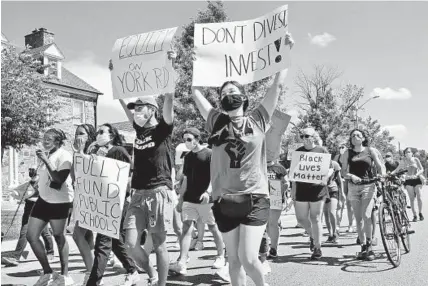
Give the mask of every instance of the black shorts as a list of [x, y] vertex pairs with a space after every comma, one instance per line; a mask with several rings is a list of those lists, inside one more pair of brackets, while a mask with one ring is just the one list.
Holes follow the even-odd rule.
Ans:
[[225, 233], [230, 231], [236, 228], [241, 224], [252, 226], [259, 226], [263, 225], [267, 223], [269, 217], [270, 207], [270, 199], [267, 197], [253, 197], [253, 207], [250, 213], [246, 217], [242, 218], [231, 218], [225, 215], [220, 211], [218, 201], [214, 202], [212, 209], [218, 227], [221, 232]]
[[296, 201], [299, 202], [318, 202], [324, 200], [327, 196], [327, 187], [325, 187], [321, 189], [303, 189], [299, 190], [297, 187], [296, 191]]
[[73, 206], [73, 203], [49, 203], [45, 201], [40, 197], [39, 197], [34, 205], [30, 216], [48, 222], [51, 220], [56, 220], [67, 219], [71, 210]]
[[337, 191], [329, 191], [329, 195], [326, 199], [326, 203], [330, 203], [331, 201], [331, 199], [337, 199], [338, 201], [339, 197], [339, 192]]
[[404, 182], [404, 186], [408, 186], [415, 187], [418, 185], [422, 185], [422, 180], [421, 182], [420, 178], [415, 178], [417, 179], [409, 179]]

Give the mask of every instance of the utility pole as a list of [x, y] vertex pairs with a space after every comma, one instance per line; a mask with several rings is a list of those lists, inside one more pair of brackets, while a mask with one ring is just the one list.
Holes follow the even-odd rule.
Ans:
[[355, 126], [353, 127], [358, 128], [358, 122], [359, 124], [358, 119], [359, 121], [358, 116], [358, 110], [359, 110], [366, 104], [370, 101], [372, 100], [381, 97], [378, 95], [371, 97], [368, 99], [361, 105], [355, 110]]

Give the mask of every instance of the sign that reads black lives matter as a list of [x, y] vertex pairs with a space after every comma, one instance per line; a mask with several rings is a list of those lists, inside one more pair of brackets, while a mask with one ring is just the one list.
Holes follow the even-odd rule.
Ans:
[[298, 151], [293, 151], [292, 156], [289, 176], [289, 180], [292, 181], [319, 184], [327, 184], [329, 168], [330, 168], [331, 154], [325, 153], [304, 152]]
[[242, 84], [248, 84], [270, 76], [289, 67], [290, 63], [289, 55], [290, 50], [285, 39], [288, 28], [288, 5], [284, 5], [265, 15], [256, 19], [245, 21], [199, 24], [195, 24], [194, 42], [196, 59], [193, 66], [193, 86], [220, 86], [226, 81], [235, 80]]
[[128, 181], [130, 164], [108, 158], [97, 156], [91, 156], [76, 153], [74, 157], [75, 188], [74, 209], [74, 217], [79, 222], [79, 226], [93, 231], [99, 233], [118, 239], [120, 232], [120, 225]]

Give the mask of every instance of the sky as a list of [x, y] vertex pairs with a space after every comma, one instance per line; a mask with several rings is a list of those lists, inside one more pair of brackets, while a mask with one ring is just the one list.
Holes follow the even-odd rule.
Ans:
[[[265, 1], [237, 2], [225, 1], [225, 10], [232, 21], [249, 20], [263, 15], [285, 4], [289, 4], [289, 30], [295, 41], [291, 54], [291, 64], [286, 82], [289, 89], [287, 101], [290, 112], [295, 118], [299, 111], [297, 90], [294, 84], [296, 73], [300, 70], [311, 74], [314, 65], [322, 64], [344, 72], [334, 85], [339, 87], [349, 83], [364, 87], [365, 95], [360, 104], [376, 95], [381, 96], [367, 102], [359, 112], [361, 116], [371, 116], [377, 120], [396, 137], [395, 144], [399, 142], [402, 148], [408, 146], [428, 150], [428, 79], [428, 35], [425, 30], [428, 25], [428, 2], [307, 2]], [[63, 65], [103, 93], [98, 102], [98, 123], [125, 121], [126, 116], [118, 102], [112, 99], [112, 89], [109, 71], [107, 67], [115, 40], [129, 35], [178, 26], [177, 36], [182, 33], [181, 27], [197, 15], [198, 10], [204, 10], [207, 4], [203, 1], [145, 2], [9, 2], [1, 1], [1, 30], [10, 41], [18, 45], [24, 45], [24, 37], [36, 28], [44, 27], [55, 34], [55, 42], [66, 57]]]

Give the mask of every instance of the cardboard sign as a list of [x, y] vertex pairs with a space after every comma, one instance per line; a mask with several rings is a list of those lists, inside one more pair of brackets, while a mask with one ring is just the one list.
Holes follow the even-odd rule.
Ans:
[[295, 143], [293, 144], [289, 144], [288, 147], [287, 156], [287, 160], [291, 161], [292, 157], [292, 153], [295, 152], [293, 151], [299, 148], [304, 145], [301, 143]]
[[284, 5], [265, 15], [256, 19], [244, 21], [202, 24], [195, 24], [195, 31], [194, 42], [196, 59], [193, 66], [193, 86], [220, 86], [226, 81], [235, 80], [242, 84], [248, 84], [270, 76], [289, 67], [289, 46], [285, 46], [285, 36], [288, 29], [288, 5]]
[[120, 225], [128, 181], [130, 164], [124, 162], [103, 157], [97, 156], [95, 162], [92, 156], [75, 153], [74, 160], [75, 183], [74, 214], [75, 219], [79, 222], [79, 226], [117, 239], [119, 238], [120, 230]]
[[331, 154], [325, 153], [303, 152], [299, 151], [295, 151], [292, 153], [292, 157], [290, 169], [289, 180], [292, 181], [310, 183], [327, 185], [327, 183], [330, 164], [331, 158]]
[[111, 77], [113, 88], [113, 98], [118, 99], [155, 95], [174, 92], [175, 88], [175, 84], [176, 74], [172, 66], [172, 62], [168, 59], [167, 52], [171, 50], [171, 43], [177, 27], [124, 37], [116, 40], [112, 52], [113, 69], [111, 73]]
[[270, 196], [270, 209], [282, 210], [282, 198], [281, 185], [281, 181], [279, 180], [269, 180]]
[[278, 110], [275, 110], [271, 120], [270, 127], [266, 133], [266, 149], [267, 161], [273, 161], [279, 158], [280, 152], [281, 138], [285, 131], [290, 121], [291, 116]]

